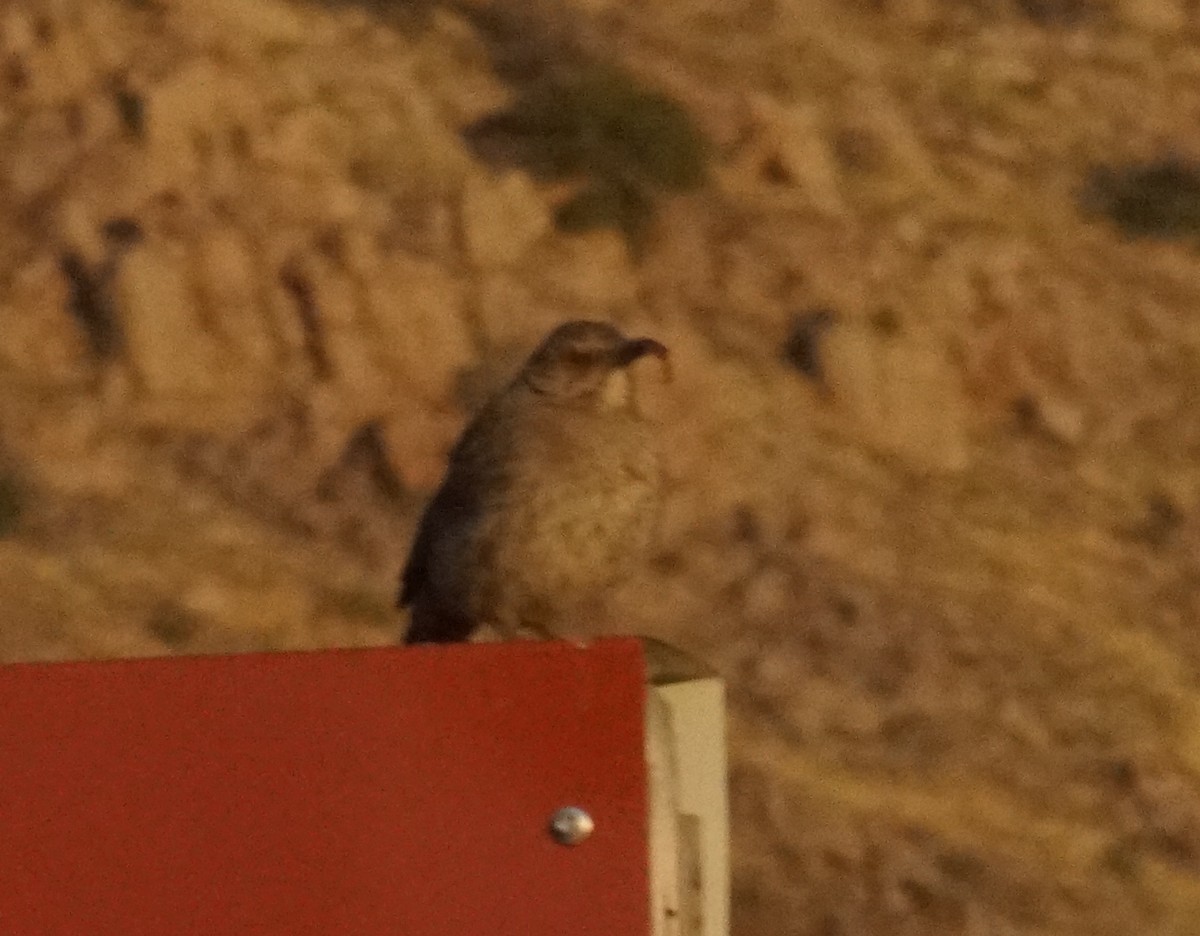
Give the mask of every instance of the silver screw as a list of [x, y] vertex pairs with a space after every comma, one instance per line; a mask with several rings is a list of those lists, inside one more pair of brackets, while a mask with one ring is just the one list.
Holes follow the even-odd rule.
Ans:
[[595, 824], [590, 814], [581, 808], [573, 806], [558, 809], [551, 818], [549, 829], [552, 836], [560, 845], [577, 845], [586, 840], [594, 832]]

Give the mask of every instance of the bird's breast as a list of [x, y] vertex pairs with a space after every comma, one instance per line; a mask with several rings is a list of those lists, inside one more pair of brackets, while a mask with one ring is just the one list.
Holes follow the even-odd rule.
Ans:
[[497, 532], [497, 571], [525, 590], [576, 590], [597, 587], [621, 577], [647, 552], [656, 523], [660, 490], [658, 457], [648, 427], [635, 421], [598, 420], [585, 431], [560, 433], [551, 448], [529, 450], [521, 471], [514, 475], [506, 519]]

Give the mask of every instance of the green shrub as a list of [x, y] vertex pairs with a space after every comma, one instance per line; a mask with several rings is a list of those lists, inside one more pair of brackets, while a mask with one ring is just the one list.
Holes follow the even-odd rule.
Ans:
[[1130, 237], [1189, 238], [1200, 236], [1200, 166], [1175, 158], [1164, 158], [1139, 164], [1099, 167], [1092, 172], [1085, 187], [1082, 199], [1085, 210], [1107, 217]]
[[651, 220], [658, 200], [666, 195], [696, 189], [705, 181], [710, 154], [707, 142], [684, 107], [661, 93], [642, 87], [628, 73], [610, 68], [591, 68], [568, 77], [543, 80], [526, 89], [509, 109], [487, 116], [467, 129], [466, 136], [478, 156], [492, 162], [519, 166], [542, 180], [580, 179], [583, 184], [579, 192], [558, 209], [556, 220], [562, 230], [577, 231], [611, 225], [636, 241]]

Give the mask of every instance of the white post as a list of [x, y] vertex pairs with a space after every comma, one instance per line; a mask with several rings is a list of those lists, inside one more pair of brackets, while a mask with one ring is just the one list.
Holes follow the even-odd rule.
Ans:
[[652, 674], [647, 701], [647, 755], [650, 779], [650, 839], [652, 902], [655, 936], [729, 936], [730, 866], [724, 683], [721, 679], [671, 648], [647, 640], [646, 651]]

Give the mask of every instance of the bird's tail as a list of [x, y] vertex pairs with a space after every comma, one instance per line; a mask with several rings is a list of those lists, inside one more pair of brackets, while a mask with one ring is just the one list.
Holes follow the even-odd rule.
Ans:
[[468, 620], [459, 616], [446, 614], [419, 601], [413, 604], [410, 623], [403, 639], [403, 645], [410, 645], [428, 643], [450, 643], [466, 641], [475, 629], [474, 624]]

